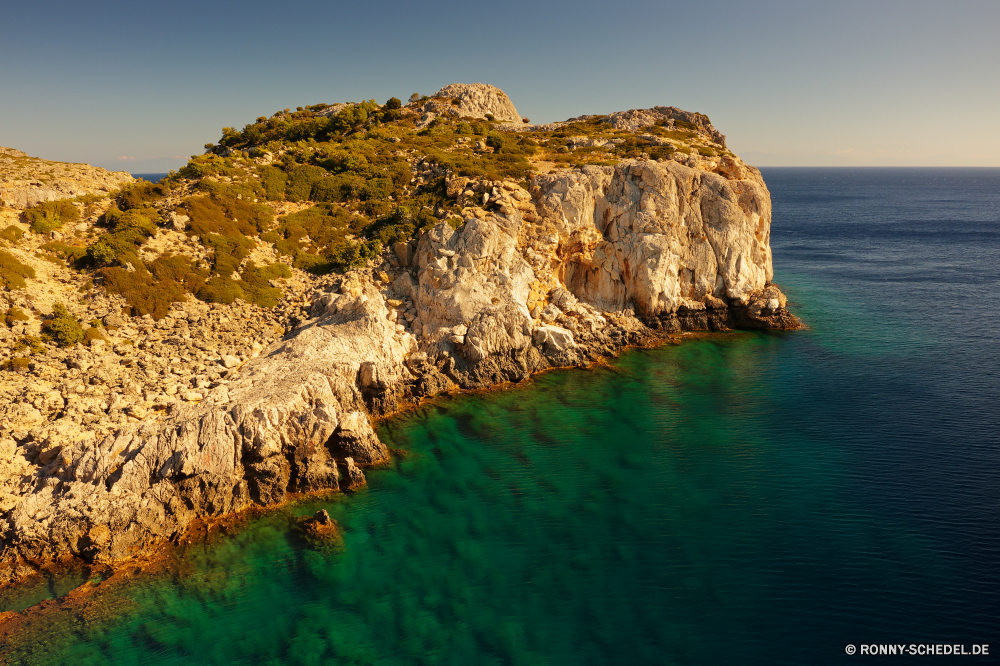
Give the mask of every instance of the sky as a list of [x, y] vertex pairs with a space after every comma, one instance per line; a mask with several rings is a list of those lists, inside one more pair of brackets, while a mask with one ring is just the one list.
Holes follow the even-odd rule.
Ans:
[[220, 138], [222, 126], [240, 127], [286, 107], [429, 94], [450, 83], [487, 82], [502, 88], [531, 122], [552, 122], [579, 115], [667, 104], [707, 114], [733, 151], [756, 166], [1000, 166], [1000, 1], [867, 0], [863, 2], [634, 1], [624, 4], [579, 0], [490, 3], [447, 2], [362, 2], [176, 0], [170, 3], [42, 0], [5, 0], [0, 28], [0, 144], [51, 160], [81, 162], [134, 173], [166, 172]]

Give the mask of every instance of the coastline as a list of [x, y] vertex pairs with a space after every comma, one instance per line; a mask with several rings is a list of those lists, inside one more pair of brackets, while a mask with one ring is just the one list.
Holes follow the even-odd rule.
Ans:
[[[152, 545], [141, 553], [111, 563], [93, 563], [69, 552], [54, 560], [32, 563], [33, 571], [0, 585], [0, 598], [32, 585], [50, 581], [76, 569], [86, 581], [62, 595], [44, 600], [18, 611], [0, 612], [0, 658], [29, 647], [61, 617], [66, 621], [78, 622], [101, 621], [110, 616], [126, 612], [130, 604], [119, 595], [136, 581], [142, 578], [169, 575], [184, 575], [185, 557], [191, 550], [210, 546], [216, 538], [238, 532], [256, 519], [286, 515], [289, 525], [302, 521], [289, 510], [327, 496], [335, 497], [345, 490], [336, 487], [297, 493], [288, 493], [281, 503], [264, 506], [252, 504], [232, 513], [195, 518], [182, 532]], [[540, 368], [521, 380], [471, 388], [455, 387], [451, 390], [420, 397], [417, 401], [400, 403], [394, 411], [372, 416], [372, 423], [377, 425], [438, 403], [443, 398], [465, 395], [485, 395], [519, 389], [539, 375], [557, 371], [588, 370], [599, 368], [614, 369], [613, 360], [630, 351], [646, 350], [708, 338], [722, 338], [736, 334], [767, 330], [779, 332], [807, 329], [804, 324], [796, 329], [731, 329], [720, 331], [702, 329], [666, 334], [653, 328], [643, 344], [633, 344], [621, 347], [612, 355], [596, 356], [588, 363]], [[367, 469], [389, 466], [394, 458], [407, 452], [390, 450], [392, 457]]]

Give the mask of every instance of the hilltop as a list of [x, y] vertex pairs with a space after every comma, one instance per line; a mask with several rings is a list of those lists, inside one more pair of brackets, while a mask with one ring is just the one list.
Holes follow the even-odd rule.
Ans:
[[376, 435], [371, 420], [439, 392], [519, 381], [544, 368], [587, 364], [633, 345], [654, 344], [686, 330], [798, 327], [771, 275], [769, 194], [759, 172], [732, 153], [707, 116], [666, 106], [532, 125], [500, 89], [480, 84], [451, 84], [432, 96], [307, 106], [259, 117], [241, 129], [223, 128], [221, 138], [158, 184], [132, 182], [109, 194], [39, 202], [22, 212], [6, 210], [0, 229], [0, 281], [5, 325], [0, 325], [0, 544], [7, 580], [30, 574], [33, 563], [69, 554], [96, 563], [116, 563], [181, 532], [192, 520], [285, 501], [289, 494], [364, 484], [363, 466], [385, 463], [391, 455]]
[[125, 172], [112, 172], [86, 164], [57, 162], [29, 156], [23, 152], [12, 148], [0, 147], [0, 205], [18, 209], [30, 208], [41, 202], [58, 200], [85, 195], [105, 195], [135, 181], [131, 175]]

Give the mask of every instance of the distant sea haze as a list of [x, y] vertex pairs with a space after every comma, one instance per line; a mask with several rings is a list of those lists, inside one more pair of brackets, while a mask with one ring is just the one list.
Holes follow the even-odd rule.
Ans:
[[[720, 664], [783, 665], [856, 663], [880, 645], [989, 645], [990, 657], [968, 657], [969, 663], [995, 663], [1000, 649], [1000, 386], [1000, 169], [767, 169], [761, 169], [773, 197], [774, 278], [809, 329], [787, 333], [738, 332], [697, 336], [677, 346], [629, 352], [603, 368], [549, 372], [511, 390], [447, 397], [381, 424], [379, 435], [397, 454], [390, 466], [368, 471], [367, 489], [315, 498], [259, 517], [243, 530], [189, 550], [181, 575], [138, 576], [115, 613], [84, 623], [71, 613], [33, 645], [25, 663], [260, 664]], [[326, 508], [343, 530], [343, 544], [322, 548], [295, 531], [293, 517]], [[0, 608], [18, 610], [79, 582], [46, 580]]]

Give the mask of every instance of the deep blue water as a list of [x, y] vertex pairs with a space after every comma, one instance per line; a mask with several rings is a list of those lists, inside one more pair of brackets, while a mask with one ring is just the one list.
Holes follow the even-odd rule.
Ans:
[[[772, 194], [775, 277], [810, 330], [790, 333], [734, 333], [687, 341], [683, 345], [627, 353], [607, 368], [548, 373], [508, 392], [448, 398], [382, 425], [382, 435], [400, 454], [389, 468], [369, 472], [369, 487], [355, 494], [318, 498], [258, 520], [240, 534], [191, 551], [185, 572], [136, 582], [127, 609], [103, 621], [65, 621], [13, 656], [14, 663], [219, 664], [695, 664], [998, 663], [1000, 640], [1000, 169], [771, 169], [762, 170]], [[846, 644], [990, 643], [990, 658], [846, 656]], [[326, 507], [344, 528], [344, 549], [316, 550], [295, 537], [288, 518]]]
[[154, 183], [158, 183], [161, 179], [170, 174], [167, 173], [135, 173], [131, 174], [134, 178], [143, 180]]

